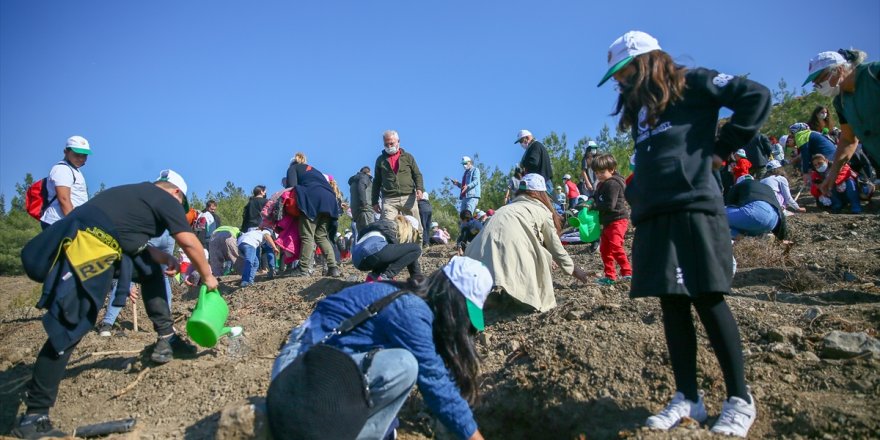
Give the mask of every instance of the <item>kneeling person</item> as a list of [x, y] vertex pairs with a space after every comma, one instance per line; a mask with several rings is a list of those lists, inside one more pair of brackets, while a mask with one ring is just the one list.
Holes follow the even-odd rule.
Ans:
[[421, 254], [420, 239], [420, 229], [417, 221], [410, 216], [398, 216], [393, 220], [382, 219], [367, 226], [363, 231], [359, 231], [360, 235], [359, 239], [352, 248], [352, 263], [357, 269], [370, 272], [367, 277], [367, 281], [389, 280], [394, 278], [403, 268], [407, 267], [411, 276], [421, 273], [418, 260]]
[[[42, 320], [48, 337], [37, 357], [24, 401], [28, 409], [11, 434], [21, 438], [35, 438], [64, 434], [52, 428], [48, 415], [56, 400], [59, 386], [72, 352], [83, 336], [93, 328], [114, 277], [119, 279], [118, 290], [126, 290], [132, 281], [141, 283], [144, 306], [159, 336], [151, 357], [154, 362], [167, 363], [176, 355], [195, 354], [196, 348], [176, 335], [166, 297], [163, 274], [175, 275], [180, 268], [176, 258], [146, 243], [149, 239], [160, 235], [167, 229], [191, 260], [209, 289], [217, 289], [217, 280], [211, 273], [201, 244], [186, 221], [186, 183], [180, 175], [171, 170], [163, 170], [156, 181], [119, 186], [105, 190], [42, 232], [24, 246], [22, 253], [22, 263], [29, 277], [43, 284], [42, 295], [36, 307], [48, 309]], [[128, 295], [118, 291], [114, 305], [123, 306]], [[163, 273], [162, 264], [169, 268]]]

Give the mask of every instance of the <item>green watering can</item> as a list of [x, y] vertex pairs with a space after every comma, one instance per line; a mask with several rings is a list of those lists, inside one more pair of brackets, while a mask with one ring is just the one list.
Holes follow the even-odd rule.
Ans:
[[218, 290], [208, 291], [206, 286], [201, 285], [198, 301], [190, 319], [187, 321], [186, 328], [189, 337], [200, 346], [208, 348], [214, 347], [220, 337], [230, 333], [234, 336], [238, 336], [242, 331], [241, 327], [225, 327], [229, 311], [228, 306]]
[[599, 239], [601, 233], [601, 229], [599, 221], [599, 211], [584, 208], [580, 212], [577, 218], [570, 218], [569, 221], [570, 226], [579, 228], [581, 242], [586, 243], [594, 242]]

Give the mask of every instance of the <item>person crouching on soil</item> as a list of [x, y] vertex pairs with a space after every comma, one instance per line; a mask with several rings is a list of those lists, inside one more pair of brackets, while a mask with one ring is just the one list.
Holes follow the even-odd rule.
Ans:
[[785, 216], [773, 190], [769, 186], [754, 180], [750, 174], [741, 177], [725, 196], [726, 211], [732, 239], [737, 239], [741, 236], [759, 236], [771, 232], [781, 240], [785, 238], [787, 232]]
[[560, 241], [561, 220], [553, 208], [542, 175], [532, 173], [523, 177], [520, 188], [512, 202], [496, 210], [493, 218], [467, 248], [465, 256], [484, 262], [492, 274], [496, 286], [502, 287], [511, 297], [542, 312], [546, 311], [556, 306], [551, 265], [554, 260], [565, 273], [587, 283], [589, 278], [583, 269], [576, 267]]
[[812, 158], [811, 184], [810, 193], [816, 198], [818, 207], [830, 208], [832, 213], [839, 213], [846, 204], [850, 205], [852, 214], [858, 214], [862, 212], [859, 195], [856, 186], [857, 175], [852, 170], [848, 164], [843, 164], [840, 169], [828, 194], [822, 193], [822, 184], [831, 172], [828, 159], [824, 154], [814, 154]]
[[617, 162], [611, 154], [603, 154], [593, 159], [591, 166], [599, 182], [594, 194], [595, 202], [592, 208], [599, 211], [599, 218], [602, 229], [600, 237], [600, 253], [604, 266], [604, 277], [597, 280], [598, 284], [608, 285], [616, 283], [617, 273], [615, 263], [620, 266], [620, 275], [625, 280], [630, 280], [632, 276], [632, 269], [623, 246], [624, 238], [629, 222], [629, 214], [624, 196], [626, 185], [624, 179], [616, 172]]
[[805, 208], [800, 207], [796, 200], [791, 195], [789, 182], [781, 161], [773, 158], [767, 165], [767, 177], [760, 180], [760, 183], [767, 185], [774, 191], [777, 200], [780, 206], [787, 207], [792, 211], [802, 213], [807, 212]]
[[410, 216], [399, 216], [392, 220], [382, 219], [365, 226], [352, 250], [352, 264], [359, 270], [371, 272], [366, 276], [366, 281], [392, 280], [404, 267], [408, 268], [411, 277], [421, 273], [418, 260], [421, 255], [419, 222]]
[[[667, 430], [677, 425], [687, 416], [701, 423], [708, 418], [697, 380], [697, 342], [691, 307], [695, 307], [721, 367], [727, 390], [721, 413], [711, 431], [745, 437], [757, 415], [755, 402], [746, 385], [741, 340], [737, 324], [723, 296], [730, 293], [732, 277], [732, 248], [723, 201], [712, 169], [721, 167], [723, 159], [753, 138], [770, 112], [770, 94], [768, 88], [747, 79], [703, 68], [688, 68], [676, 64], [653, 37], [641, 31], [630, 31], [619, 38], [609, 47], [607, 71], [599, 86], [613, 76], [620, 88], [615, 114], [620, 115], [619, 130], [631, 130], [635, 145], [637, 173], [626, 190], [635, 232], [632, 248], [633, 277], [630, 294], [632, 298], [654, 296], [659, 297], [676, 390], [672, 401], [659, 413], [647, 419], [646, 424], [653, 429]], [[723, 106], [734, 110], [729, 121], [716, 133], [719, 110]]]
[[[460, 439], [479, 440], [483, 439], [469, 405], [477, 401], [479, 393], [479, 358], [474, 347], [473, 334], [484, 329], [482, 307], [492, 286], [492, 276], [482, 263], [465, 257], [453, 257], [449, 263], [426, 278], [420, 275], [412, 277], [406, 282], [380, 282], [359, 284], [342, 290], [321, 300], [307, 320], [293, 330], [273, 365], [267, 399], [269, 426], [275, 438], [333, 439], [339, 438], [379, 439], [396, 437], [392, 425], [416, 383], [427, 406], [450, 432]], [[297, 359], [322, 343], [342, 351], [352, 358], [366, 378], [372, 407], [359, 418], [350, 411], [334, 411], [327, 409], [336, 399], [332, 396], [306, 395], [296, 392], [305, 386], [296, 375]], [[347, 332], [333, 334], [344, 320], [348, 320], [383, 298], [392, 301]]]
[[[195, 266], [208, 289], [216, 289], [218, 284], [209, 267], [201, 244], [187, 222], [185, 214], [188, 209], [186, 194], [187, 186], [183, 178], [173, 170], [163, 170], [155, 181], [118, 186], [101, 192], [28, 242], [22, 250], [21, 258], [24, 269], [30, 278], [43, 284], [42, 295], [36, 307], [48, 309], [42, 320], [48, 337], [37, 356], [24, 400], [27, 410], [10, 434], [20, 438], [35, 438], [66, 435], [52, 427], [48, 413], [54, 405], [67, 364], [74, 349], [84, 335], [94, 327], [98, 313], [104, 303], [114, 277], [118, 278], [118, 290], [128, 289], [132, 281], [140, 283], [143, 302], [159, 338], [150, 357], [155, 363], [167, 363], [175, 357], [196, 354], [197, 348], [176, 335], [166, 297], [164, 275], [176, 275], [179, 268], [178, 259], [146, 243], [150, 238], [160, 236], [167, 229]], [[118, 291], [116, 306], [124, 306], [126, 295]], [[163, 273], [160, 264], [166, 265], [168, 269]]]
[[459, 255], [463, 255], [465, 250], [470, 242], [482, 231], [484, 224], [474, 217], [474, 215], [467, 209], [460, 213], [460, 229], [459, 236], [456, 243]]

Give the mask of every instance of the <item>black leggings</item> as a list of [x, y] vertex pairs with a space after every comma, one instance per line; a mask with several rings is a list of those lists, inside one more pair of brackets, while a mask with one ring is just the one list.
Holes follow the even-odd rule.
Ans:
[[404, 267], [408, 268], [410, 276], [412, 276], [420, 273], [420, 268], [418, 263], [418, 259], [421, 254], [421, 248], [419, 244], [415, 243], [407, 243], [405, 244], [388, 244], [378, 252], [369, 256], [365, 257], [357, 267], [359, 270], [370, 271], [376, 275], [380, 275], [384, 278], [392, 278], [402, 271]]
[[661, 299], [661, 304], [665, 334], [677, 390], [683, 393], [688, 400], [695, 401], [699, 400], [697, 381], [697, 348], [696, 333], [690, 308], [695, 307], [720, 365], [725, 382], [728, 398], [734, 396], [750, 401], [744, 375], [744, 363], [739, 330], [732, 313], [721, 294], [710, 294], [698, 299], [671, 297]]

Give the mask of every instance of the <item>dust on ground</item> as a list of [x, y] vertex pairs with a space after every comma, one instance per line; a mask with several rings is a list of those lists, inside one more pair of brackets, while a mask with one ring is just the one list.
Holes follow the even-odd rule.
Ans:
[[[740, 326], [747, 365], [746, 375], [758, 404], [758, 418], [750, 433], [754, 437], [864, 438], [880, 436], [880, 378], [877, 360], [867, 356], [841, 360], [822, 358], [822, 338], [831, 331], [864, 332], [875, 336], [880, 323], [880, 220], [875, 205], [868, 215], [809, 213], [788, 218], [793, 244], [788, 246], [767, 238], [746, 239], [734, 246], [739, 268], [728, 301]], [[544, 438], [712, 438], [707, 428], [680, 428], [664, 433], [642, 429], [645, 418], [662, 408], [674, 392], [657, 299], [628, 299], [626, 284], [604, 287], [584, 285], [557, 271], [554, 280], [559, 306], [543, 315], [508, 306], [487, 307], [487, 331], [476, 341], [482, 360], [482, 400], [474, 409], [480, 429], [487, 438], [525, 439]], [[108, 339], [89, 332], [74, 352], [51, 417], [55, 425], [68, 432], [81, 425], [136, 416], [139, 438], [213, 438], [222, 409], [258, 399], [268, 388], [271, 363], [291, 327], [305, 319], [319, 299], [361, 279], [364, 275], [347, 265], [342, 279], [260, 279], [253, 287], [237, 288], [237, 277], [223, 277], [221, 290], [230, 306], [229, 325], [244, 326], [247, 353], [230, 357], [225, 338], [214, 349], [202, 349], [196, 358], [157, 366], [148, 359], [156, 336], [142, 307], [138, 307], [140, 329], [134, 331], [131, 307], [121, 313], [118, 332]], [[39, 284], [20, 278], [0, 278], [0, 433], [8, 433], [21, 411], [24, 385], [45, 335], [40, 323], [41, 311], [30, 307], [39, 295]], [[704, 391], [710, 416], [717, 417], [726, 389], [703, 329], [699, 326], [699, 386]], [[401, 413], [400, 439], [444, 438], [442, 431], [415, 392]], [[176, 326], [181, 332], [198, 296], [196, 291], [175, 287], [173, 309]], [[597, 254], [588, 254], [586, 245], [568, 247], [578, 264], [599, 276], [602, 264]], [[431, 247], [421, 261], [427, 272], [440, 267], [453, 253], [451, 247]], [[789, 337], [782, 345], [772, 335], [787, 327], [799, 329], [801, 335]]]

